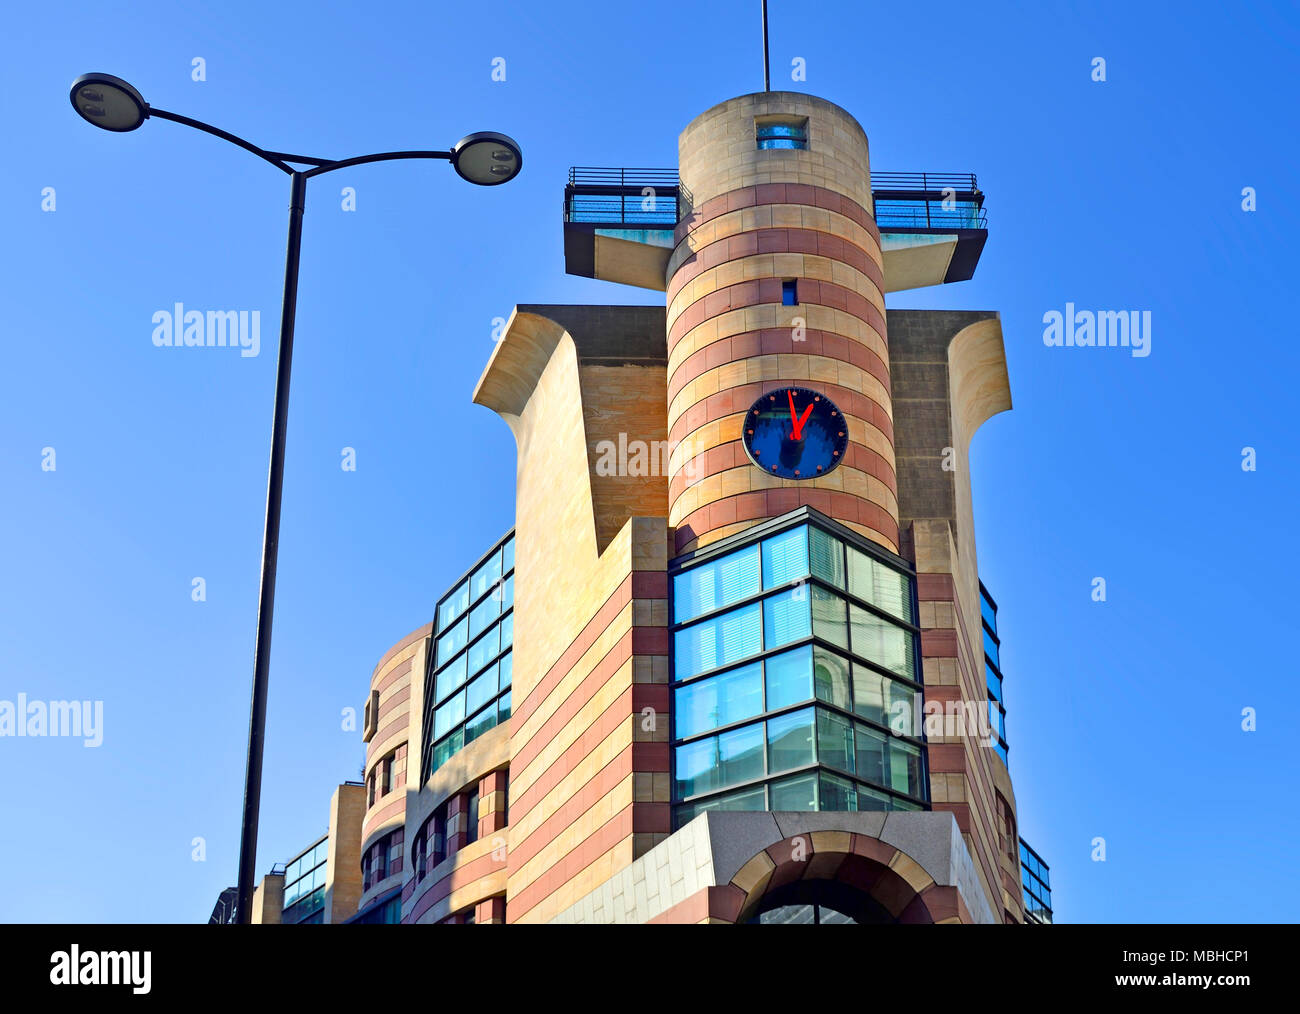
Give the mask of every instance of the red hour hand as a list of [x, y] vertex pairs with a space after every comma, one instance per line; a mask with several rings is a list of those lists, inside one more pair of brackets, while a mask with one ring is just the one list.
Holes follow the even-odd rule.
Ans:
[[793, 401], [791, 396], [791, 405], [793, 425], [791, 439], [797, 441], [802, 440], [802, 430], [810, 415], [814, 407], [811, 402], [807, 405], [801, 414], [796, 418], [794, 417], [793, 406]]

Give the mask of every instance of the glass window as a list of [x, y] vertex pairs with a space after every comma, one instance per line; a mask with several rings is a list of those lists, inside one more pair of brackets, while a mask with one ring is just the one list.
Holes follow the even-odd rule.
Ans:
[[764, 662], [766, 681], [766, 709], [778, 710], [787, 706], [810, 700], [813, 695], [812, 668], [813, 652], [810, 645], [767, 658]]
[[998, 645], [990, 634], [987, 629], [982, 629], [984, 646], [985, 653], [1000, 670], [999, 649]]
[[436, 667], [441, 667], [466, 645], [468, 637], [468, 618], [463, 618], [443, 635], [438, 638], [436, 654]]
[[885, 668], [911, 679], [915, 678], [912, 638], [911, 633], [856, 606], [850, 606], [850, 617], [852, 648], [854, 653]]
[[757, 723], [677, 748], [676, 756], [678, 793], [684, 798], [762, 776], [764, 772], [763, 743], [763, 724]]
[[993, 630], [996, 634], [996, 610], [992, 603], [981, 588], [981, 614], [982, 618]]
[[506, 580], [502, 586], [501, 599], [501, 608], [503, 612], [513, 606], [514, 598], [514, 575], [512, 574]]
[[475, 842], [478, 838], [479, 810], [479, 793], [477, 787], [467, 794], [467, 842]]
[[854, 730], [853, 723], [847, 719], [823, 709], [817, 709], [818, 762], [850, 772], [854, 771]]
[[799, 526], [765, 540], [762, 544], [762, 558], [763, 586], [765, 590], [808, 576], [807, 526]]
[[857, 789], [858, 795], [857, 806], [858, 811], [889, 811], [892, 807], [892, 799], [884, 793], [858, 784]]
[[808, 148], [806, 120], [799, 121], [773, 121], [756, 124], [756, 142], [758, 150], [781, 149], [804, 149]]
[[500, 552], [494, 552], [474, 573], [470, 579], [470, 601], [476, 601], [483, 595], [498, 581], [502, 574]]
[[815, 692], [818, 699], [847, 710], [851, 708], [849, 664], [847, 660], [818, 646], [815, 652], [814, 674]]
[[500, 623], [500, 649], [511, 647], [513, 643], [513, 613], [509, 613]]
[[499, 616], [501, 610], [500, 595], [490, 595], [471, 610], [469, 618], [469, 638], [475, 637]]
[[858, 788], [856, 784], [844, 778], [823, 772], [819, 777], [819, 810], [824, 811], [858, 811]]
[[912, 744], [894, 738], [891, 742], [890, 773], [890, 788], [914, 796], [922, 796], [920, 757], [919, 748]]
[[437, 769], [464, 745], [463, 736], [463, 729], [457, 728], [452, 734], [435, 746], [432, 768]]
[[763, 711], [762, 667], [759, 662], [700, 681], [679, 688], [675, 693], [675, 707], [676, 733], [679, 738], [687, 738], [712, 729], [756, 716]]
[[848, 547], [848, 588], [851, 593], [890, 614], [909, 622], [913, 621], [911, 602], [911, 578], [853, 547]]
[[498, 700], [498, 722], [504, 722], [511, 716], [511, 704], [512, 692], [506, 691]]
[[472, 674], [481, 669], [499, 653], [499, 627], [494, 627], [471, 646], [468, 653], [468, 671]]
[[512, 682], [512, 652], [508, 652], [500, 659], [500, 676], [499, 683], [501, 688], [505, 689], [511, 686]]
[[497, 695], [498, 667], [493, 664], [467, 686], [465, 709], [470, 714], [476, 711]]
[[674, 622], [685, 622], [703, 614], [732, 604], [759, 591], [759, 555], [757, 546], [752, 546], [683, 572], [674, 578]]
[[860, 725], [855, 726], [855, 753], [856, 771], [859, 777], [879, 785], [888, 785], [888, 749], [887, 738], [884, 734]]
[[677, 679], [685, 679], [710, 669], [721, 667], [758, 654], [761, 646], [761, 608], [757, 602], [734, 611], [704, 621], [676, 632], [674, 636], [674, 649]]
[[815, 774], [810, 773], [772, 782], [770, 788], [770, 810], [775, 811], [813, 811], [817, 809], [817, 778]]
[[440, 738], [464, 720], [465, 714], [465, 691], [461, 690], [435, 711], [434, 724], [434, 739]]
[[813, 763], [815, 759], [814, 744], [814, 709], [809, 708], [794, 713], [769, 720], [767, 726], [769, 768], [773, 773]]
[[467, 674], [466, 663], [466, 656], [462, 654], [457, 657], [455, 661], [439, 672], [435, 681], [435, 690], [436, 700], [441, 700], [458, 687], [464, 682]]
[[514, 570], [515, 562], [515, 540], [513, 536], [505, 543], [502, 552], [502, 573], [508, 573]]
[[761, 811], [766, 809], [766, 791], [762, 785], [755, 788], [727, 794], [678, 808], [677, 813], [677, 827], [681, 826], [693, 819], [701, 813], [708, 811]]
[[465, 742], [470, 743], [494, 727], [498, 724], [498, 709], [495, 702], [470, 718], [465, 727]]
[[814, 526], [810, 529], [811, 545], [811, 570], [813, 575], [821, 578], [841, 589], [845, 588], [846, 582], [844, 552], [846, 547], [839, 540]]
[[763, 600], [763, 610], [764, 648], [771, 649], [807, 637], [812, 633], [808, 585], [801, 585]]
[[995, 670], [986, 662], [985, 668], [986, 674], [986, 686], [989, 694], [998, 701], [1002, 701], [1002, 680]]
[[438, 606], [438, 630], [443, 631], [465, 612], [469, 605], [468, 583], [464, 582], [454, 591]]
[[838, 646], [847, 649], [849, 645], [847, 622], [847, 604], [845, 600], [831, 592], [814, 585], [811, 592], [814, 633], [819, 637], [825, 639]]

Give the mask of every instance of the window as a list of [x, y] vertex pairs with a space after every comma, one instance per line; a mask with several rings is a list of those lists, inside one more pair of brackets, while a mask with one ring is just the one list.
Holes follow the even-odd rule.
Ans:
[[445, 802], [438, 808], [428, 822], [428, 859], [430, 867], [436, 866], [446, 859], [446, 840], [447, 806]]
[[808, 149], [807, 119], [775, 118], [756, 120], [756, 141], [758, 150], [783, 149]]
[[782, 281], [782, 304], [788, 306], [798, 305], [797, 285], [797, 281], [792, 279], [788, 279]]
[[678, 826], [707, 810], [916, 810], [927, 808], [924, 749], [914, 717], [919, 689], [918, 630], [911, 624], [914, 578], [898, 563], [845, 530], [819, 519], [816, 523], [802, 523], [759, 538], [724, 540], [710, 556], [673, 574], [672, 684], [675, 818]]
[[426, 779], [458, 751], [509, 718], [513, 632], [514, 576], [514, 541], [512, 532], [440, 601], [436, 611], [437, 625], [433, 657], [425, 678], [426, 707], [422, 778]]
[[465, 804], [466, 808], [466, 816], [467, 844], [478, 840], [479, 812], [480, 798], [478, 788], [476, 787], [466, 794]]

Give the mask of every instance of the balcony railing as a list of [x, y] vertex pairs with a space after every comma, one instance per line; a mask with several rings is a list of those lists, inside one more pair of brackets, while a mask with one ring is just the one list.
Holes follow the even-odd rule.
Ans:
[[572, 167], [565, 191], [565, 222], [605, 225], [618, 225], [642, 228], [674, 228], [685, 212], [677, 170], [636, 168]]
[[[650, 229], [672, 229], [691, 208], [690, 195], [683, 190], [676, 169], [596, 167], [572, 167], [565, 190], [564, 217], [565, 223]], [[987, 230], [987, 217], [983, 205], [984, 198], [974, 174], [913, 172], [872, 172], [873, 211], [879, 229], [895, 231]]]

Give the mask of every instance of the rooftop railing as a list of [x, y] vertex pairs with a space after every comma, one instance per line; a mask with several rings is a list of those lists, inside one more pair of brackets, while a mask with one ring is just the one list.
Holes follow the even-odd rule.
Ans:
[[[676, 169], [599, 167], [572, 167], [565, 190], [564, 219], [567, 223], [658, 229], [673, 228], [690, 209], [690, 196], [681, 185]], [[871, 177], [875, 218], [880, 228], [894, 231], [987, 230], [987, 218], [976, 176], [969, 173], [873, 172]]]

